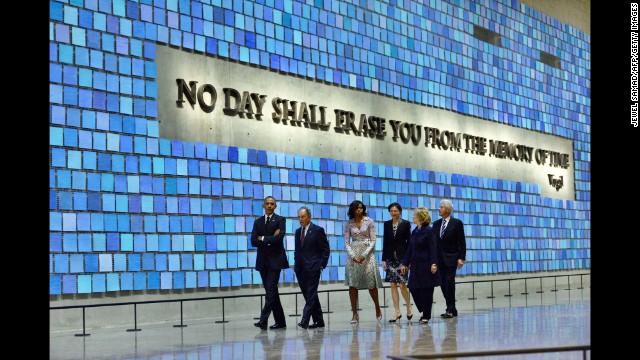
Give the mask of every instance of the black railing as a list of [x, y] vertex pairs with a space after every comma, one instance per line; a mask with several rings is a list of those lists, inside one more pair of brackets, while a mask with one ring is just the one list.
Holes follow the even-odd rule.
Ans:
[[[194, 298], [190, 298], [159, 300], [154, 300], [123, 302], [100, 304], [57, 306], [50, 307], [49, 310], [74, 309], [82, 309], [82, 333], [74, 336], [90, 336], [86, 331], [86, 323], [85, 308], [134, 305], [134, 328], [126, 331], [142, 331], [137, 326], [137, 305], [147, 304], [162, 303], [180, 302], [180, 324], [173, 327], [186, 327], [183, 321], [183, 303], [189, 301], [222, 300], [222, 319], [214, 323], [228, 323], [225, 319], [225, 299], [231, 299], [253, 297], [260, 297], [261, 301], [260, 311], [262, 307], [262, 298], [265, 294], [253, 294], [249, 295], [217, 296]], [[508, 293], [503, 296], [514, 296], [511, 293], [511, 281], [517, 281], [524, 280], [525, 284], [525, 292], [520, 293], [524, 295], [528, 294], [526, 290], [527, 280], [534, 279], [540, 279], [540, 290], [536, 293], [542, 293], [542, 278], [554, 278], [554, 287], [551, 291], [557, 291], [557, 277], [567, 277], [567, 291], [572, 290], [570, 284], [570, 277], [580, 276], [580, 287], [576, 289], [583, 289], [583, 282], [582, 277], [591, 273], [582, 273], [578, 274], [572, 274], [536, 276], [516, 278], [485, 280], [477, 280], [456, 282], [456, 285], [468, 284], [472, 284], [472, 297], [467, 299], [475, 301], [475, 284], [491, 282], [491, 295], [486, 298], [494, 298], [494, 282], [499, 282], [508, 281]], [[329, 294], [335, 292], [343, 292], [348, 291], [348, 288], [342, 289], [320, 290], [317, 293], [327, 293], [327, 310], [323, 313], [331, 313], [329, 298]], [[298, 312], [298, 295], [303, 294], [299, 291], [295, 292], [281, 292], [280, 295], [295, 295], [295, 312], [288, 316], [301, 316]], [[383, 286], [383, 306], [386, 301], [385, 290], [389, 286]]]
[[511, 293], [511, 281], [524, 280], [524, 284], [525, 290], [521, 295], [527, 295], [527, 280], [536, 279], [540, 279], [540, 289], [535, 293], [543, 293], [542, 288], [542, 278], [554, 278], [554, 289], [549, 290], [553, 292], [558, 292], [557, 285], [557, 277], [567, 277], [567, 289], [563, 289], [568, 291], [572, 290], [570, 284], [570, 277], [576, 276], [580, 276], [580, 287], [576, 289], [583, 289], [583, 281], [582, 277], [585, 275], [590, 275], [590, 273], [582, 273], [578, 274], [549, 275], [545, 276], [537, 276], [514, 278], [505, 279], [479, 280], [456, 282], [456, 285], [461, 284], [465, 284], [472, 283], [472, 298], [468, 298], [468, 300], [476, 300], [475, 295], [475, 283], [484, 283], [491, 282], [491, 295], [486, 298], [495, 298], [493, 291], [493, 283], [496, 282], [508, 281], [508, 293], [503, 296], [508, 297], [514, 296]]
[[446, 352], [420, 355], [402, 356], [389, 355], [386, 357], [396, 360], [407, 360], [430, 359], [469, 357], [483, 357], [493, 355], [504, 355], [527, 354], [539, 353], [562, 352], [570, 352], [581, 351], [583, 355], [583, 359], [587, 360], [587, 352], [592, 350], [590, 345], [581, 345], [579, 346], [569, 346], [553, 347], [535, 348], [513, 349], [479, 351], [463, 352]]

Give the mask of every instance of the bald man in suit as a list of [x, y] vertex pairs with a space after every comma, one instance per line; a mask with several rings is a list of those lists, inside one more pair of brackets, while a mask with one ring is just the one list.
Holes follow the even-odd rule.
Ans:
[[265, 301], [259, 321], [253, 325], [263, 330], [267, 330], [267, 324], [270, 313], [273, 312], [275, 324], [269, 327], [271, 330], [286, 328], [286, 322], [284, 312], [280, 301], [278, 289], [278, 283], [282, 269], [289, 268], [289, 264], [286, 255], [284, 247], [284, 239], [286, 228], [286, 218], [273, 213], [277, 207], [275, 198], [269, 196], [264, 199], [262, 207], [265, 211], [265, 215], [257, 218], [254, 222], [251, 238], [251, 245], [258, 248], [257, 252], [255, 269], [260, 273], [265, 290]]
[[[294, 268], [301, 291], [306, 302], [304, 307], [302, 316], [298, 325], [300, 328], [307, 329], [323, 328], [325, 325], [323, 318], [321, 307], [317, 291], [322, 271], [327, 265], [330, 254], [330, 249], [325, 230], [321, 227], [315, 224], [311, 223], [311, 211], [305, 205], [298, 210], [298, 216], [301, 227], [296, 230], [295, 235], [295, 263]], [[314, 322], [309, 324], [310, 318], [313, 318]]]

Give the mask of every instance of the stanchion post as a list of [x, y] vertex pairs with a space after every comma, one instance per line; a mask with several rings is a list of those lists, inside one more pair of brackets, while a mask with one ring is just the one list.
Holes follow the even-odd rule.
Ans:
[[583, 284], [583, 274], [580, 274], [580, 287], [577, 289], [584, 289]]
[[173, 327], [178, 328], [186, 327], [188, 325], [184, 325], [183, 322], [183, 301], [180, 301], [180, 324], [178, 325], [173, 325]]
[[529, 294], [527, 290], [527, 278], [524, 278], [525, 287], [525, 291], [522, 293], [520, 294], [524, 295], [528, 295]]
[[221, 298], [222, 302], [222, 320], [220, 321], [215, 321], [215, 323], [225, 323], [229, 322], [225, 320], [225, 298], [223, 297]]
[[[260, 314], [263, 308], [263, 297], [264, 296], [260, 295]], [[255, 320], [260, 320], [260, 317], [254, 317]]]
[[330, 311], [329, 302], [329, 291], [326, 292], [327, 296], [327, 311], [323, 311], [323, 313], [332, 313], [332, 311]]
[[491, 298], [491, 299], [495, 298], [493, 291], [493, 285], [494, 281], [492, 279], [491, 281], [491, 295], [489, 296], [487, 296], [487, 298]]
[[470, 282], [472, 283], [472, 297], [470, 298], [467, 299], [469, 300], [476, 300], [475, 293], [475, 281]]
[[384, 285], [382, 288], [383, 294], [383, 305], [378, 306], [381, 308], [388, 308], [388, 305], [386, 305], [386, 293]]
[[134, 328], [132, 329], [128, 329], [125, 331], [130, 332], [141, 331], [141, 329], [138, 329], [137, 326], [137, 305], [138, 304], [134, 303]]
[[85, 322], [85, 308], [83, 305], [82, 310], [82, 324], [83, 330], [81, 334], [75, 334], [75, 336], [82, 337], [86, 336], [90, 336], [90, 334], [86, 333]]
[[295, 313], [293, 314], [288, 315], [291, 317], [301, 316], [298, 313], [298, 306], [297, 293], [294, 293], [295, 299]]
[[544, 293], [544, 291], [542, 289], [542, 277], [539, 277], [540, 283], [540, 290], [538, 291], [535, 292], [537, 293]]
[[557, 276], [554, 276], [554, 289], [550, 290], [551, 292], [555, 292], [559, 291], [557, 289]]
[[508, 279], [508, 285], [509, 293], [504, 295], [505, 297], [509, 297], [514, 296], [511, 293], [510, 285], [511, 279]]

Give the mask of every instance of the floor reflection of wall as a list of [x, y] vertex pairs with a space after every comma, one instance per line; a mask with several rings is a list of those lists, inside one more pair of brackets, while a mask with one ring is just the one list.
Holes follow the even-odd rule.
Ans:
[[[308, 330], [289, 325], [287, 329], [263, 331], [252, 326], [253, 318], [234, 319], [223, 325], [205, 322], [190, 324], [186, 327], [178, 329], [168, 326], [143, 327], [141, 332], [126, 332], [127, 327], [95, 330], [89, 337], [76, 337], [71, 333], [51, 333], [50, 338], [50, 359], [93, 358], [111, 358], [162, 359], [248, 359], [253, 360], [294, 359], [386, 359], [390, 356], [417, 356], [442, 352], [462, 352], [486, 349], [512, 349], [551, 346], [570, 346], [590, 344], [591, 314], [590, 289], [579, 290], [564, 291], [529, 295], [529, 306], [525, 307], [525, 298], [516, 295], [512, 300], [502, 297], [492, 301], [479, 299], [475, 308], [460, 306], [458, 318], [443, 319], [436, 315], [427, 326], [405, 320], [395, 324], [379, 324], [373, 319], [354, 325], [349, 323], [351, 311], [338, 311], [325, 315], [326, 328]], [[556, 356], [548, 355], [543, 358], [579, 359], [581, 354], [563, 353]], [[530, 306], [535, 298], [539, 305]]]

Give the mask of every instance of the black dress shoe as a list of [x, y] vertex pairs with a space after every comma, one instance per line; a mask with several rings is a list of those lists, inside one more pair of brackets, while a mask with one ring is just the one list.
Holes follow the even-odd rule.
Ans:
[[309, 329], [321, 328], [325, 327], [325, 324], [323, 323], [314, 323], [308, 326]]
[[443, 318], [451, 318], [455, 316], [451, 313], [449, 312], [445, 312], [447, 313], [441, 314], [442, 319]]
[[254, 326], [258, 327], [263, 330], [267, 330], [267, 323], [257, 322], [258, 323], [254, 323]]
[[305, 329], [309, 328], [309, 325], [301, 323], [298, 323], [297, 326], [301, 328]]
[[269, 329], [273, 330], [277, 329], [286, 328], [286, 324], [282, 324], [276, 323], [275, 324], [269, 327]]

